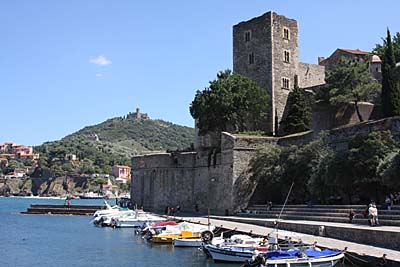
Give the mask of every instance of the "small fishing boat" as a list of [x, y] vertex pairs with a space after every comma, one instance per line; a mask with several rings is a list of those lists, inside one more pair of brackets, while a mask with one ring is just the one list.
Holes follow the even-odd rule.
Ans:
[[248, 235], [238, 234], [239, 235], [234, 235], [227, 239], [222, 241], [213, 239], [209, 244], [202, 245], [202, 249], [204, 253], [208, 256], [212, 257], [214, 261], [239, 262], [251, 261], [254, 255], [267, 250], [268, 248], [265, 244], [263, 238], [254, 238]]
[[304, 249], [299, 249], [281, 250], [271, 251], [257, 255], [252, 261], [248, 261], [243, 265], [244, 267], [257, 266], [274, 267], [278, 266], [297, 267], [302, 267], [306, 266], [313, 267], [329, 267], [338, 266], [342, 261], [343, 263], [344, 253], [341, 251], [326, 249], [321, 250], [317, 248], [311, 247]]
[[203, 242], [201, 238], [178, 238], [173, 240], [173, 245], [176, 247], [200, 247], [202, 243]]
[[380, 258], [376, 258], [371, 256], [363, 255], [359, 255], [345, 251], [345, 261], [352, 265], [352, 266], [363, 267], [381, 267], [388, 266], [388, 262], [386, 258], [386, 254], [385, 254]]
[[[207, 231], [208, 226], [201, 225], [184, 222], [174, 226], [167, 225], [164, 230], [158, 230], [154, 231], [152, 228], [147, 234], [147, 238], [146, 239], [150, 240], [155, 243], [172, 243], [174, 239], [183, 238], [187, 239], [200, 238], [203, 232]], [[211, 230], [215, 229], [213, 227]]]

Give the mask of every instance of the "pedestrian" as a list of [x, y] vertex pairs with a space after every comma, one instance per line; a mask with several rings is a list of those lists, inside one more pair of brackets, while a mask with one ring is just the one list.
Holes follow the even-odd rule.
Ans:
[[355, 213], [353, 209], [350, 209], [349, 214], [349, 222], [352, 223], [352, 221], [356, 214]]
[[368, 219], [368, 224], [371, 225], [371, 222], [369, 214], [369, 205], [367, 205], [365, 210], [363, 212], [363, 217]]
[[166, 206], [165, 210], [165, 214], [168, 215], [169, 215], [169, 206]]
[[369, 209], [369, 217], [371, 222], [370, 225], [373, 226], [379, 225], [378, 216], [378, 212], [375, 204], [370, 204]]
[[195, 204], [195, 212], [198, 213], [199, 212], [199, 208], [198, 204]]
[[391, 206], [392, 202], [391, 198], [388, 194], [388, 196], [386, 196], [385, 201], [385, 209], [390, 210], [391, 210]]
[[70, 204], [70, 199], [68, 199], [67, 203], [67, 207], [70, 208], [71, 202]]
[[179, 214], [181, 209], [180, 205], [177, 205], [176, 210], [177, 214]]

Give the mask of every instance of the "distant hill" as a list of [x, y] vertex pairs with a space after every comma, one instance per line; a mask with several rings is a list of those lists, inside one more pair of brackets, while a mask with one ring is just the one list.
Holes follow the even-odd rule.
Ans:
[[[189, 127], [182, 126], [159, 120], [139, 120], [128, 114], [129, 116], [113, 118], [96, 125], [86, 127], [57, 141], [47, 142], [39, 146], [34, 147], [34, 151], [40, 155], [42, 165], [51, 169], [53, 173], [59, 175], [65, 172], [96, 173], [108, 173], [111, 166], [115, 164], [126, 164], [130, 165], [130, 159], [132, 156], [151, 151], [184, 150], [191, 148], [194, 138], [194, 129]], [[67, 154], [73, 154], [77, 156], [79, 160], [74, 162], [66, 159]]]

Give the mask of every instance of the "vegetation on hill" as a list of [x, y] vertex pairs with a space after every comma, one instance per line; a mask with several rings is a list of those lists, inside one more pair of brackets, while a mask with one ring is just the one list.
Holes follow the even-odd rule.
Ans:
[[[151, 151], [181, 150], [190, 148], [194, 138], [194, 128], [181, 126], [160, 120], [137, 120], [131, 116], [110, 119], [97, 125], [86, 127], [58, 141], [48, 142], [34, 148], [35, 153], [40, 153], [40, 159], [41, 167], [49, 168], [54, 176], [63, 176], [65, 172], [81, 174], [109, 173], [112, 165], [118, 164], [125, 165], [130, 165], [130, 159], [132, 156]], [[72, 154], [77, 156], [77, 160], [72, 160], [67, 156]]]

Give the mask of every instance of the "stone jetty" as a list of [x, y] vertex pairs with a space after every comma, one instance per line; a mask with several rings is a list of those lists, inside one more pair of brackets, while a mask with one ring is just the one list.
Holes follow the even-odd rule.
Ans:
[[26, 212], [20, 212], [23, 214], [36, 214], [59, 215], [93, 215], [95, 211], [106, 208], [106, 206], [104, 205], [61, 205], [39, 204], [32, 204], [27, 210]]

